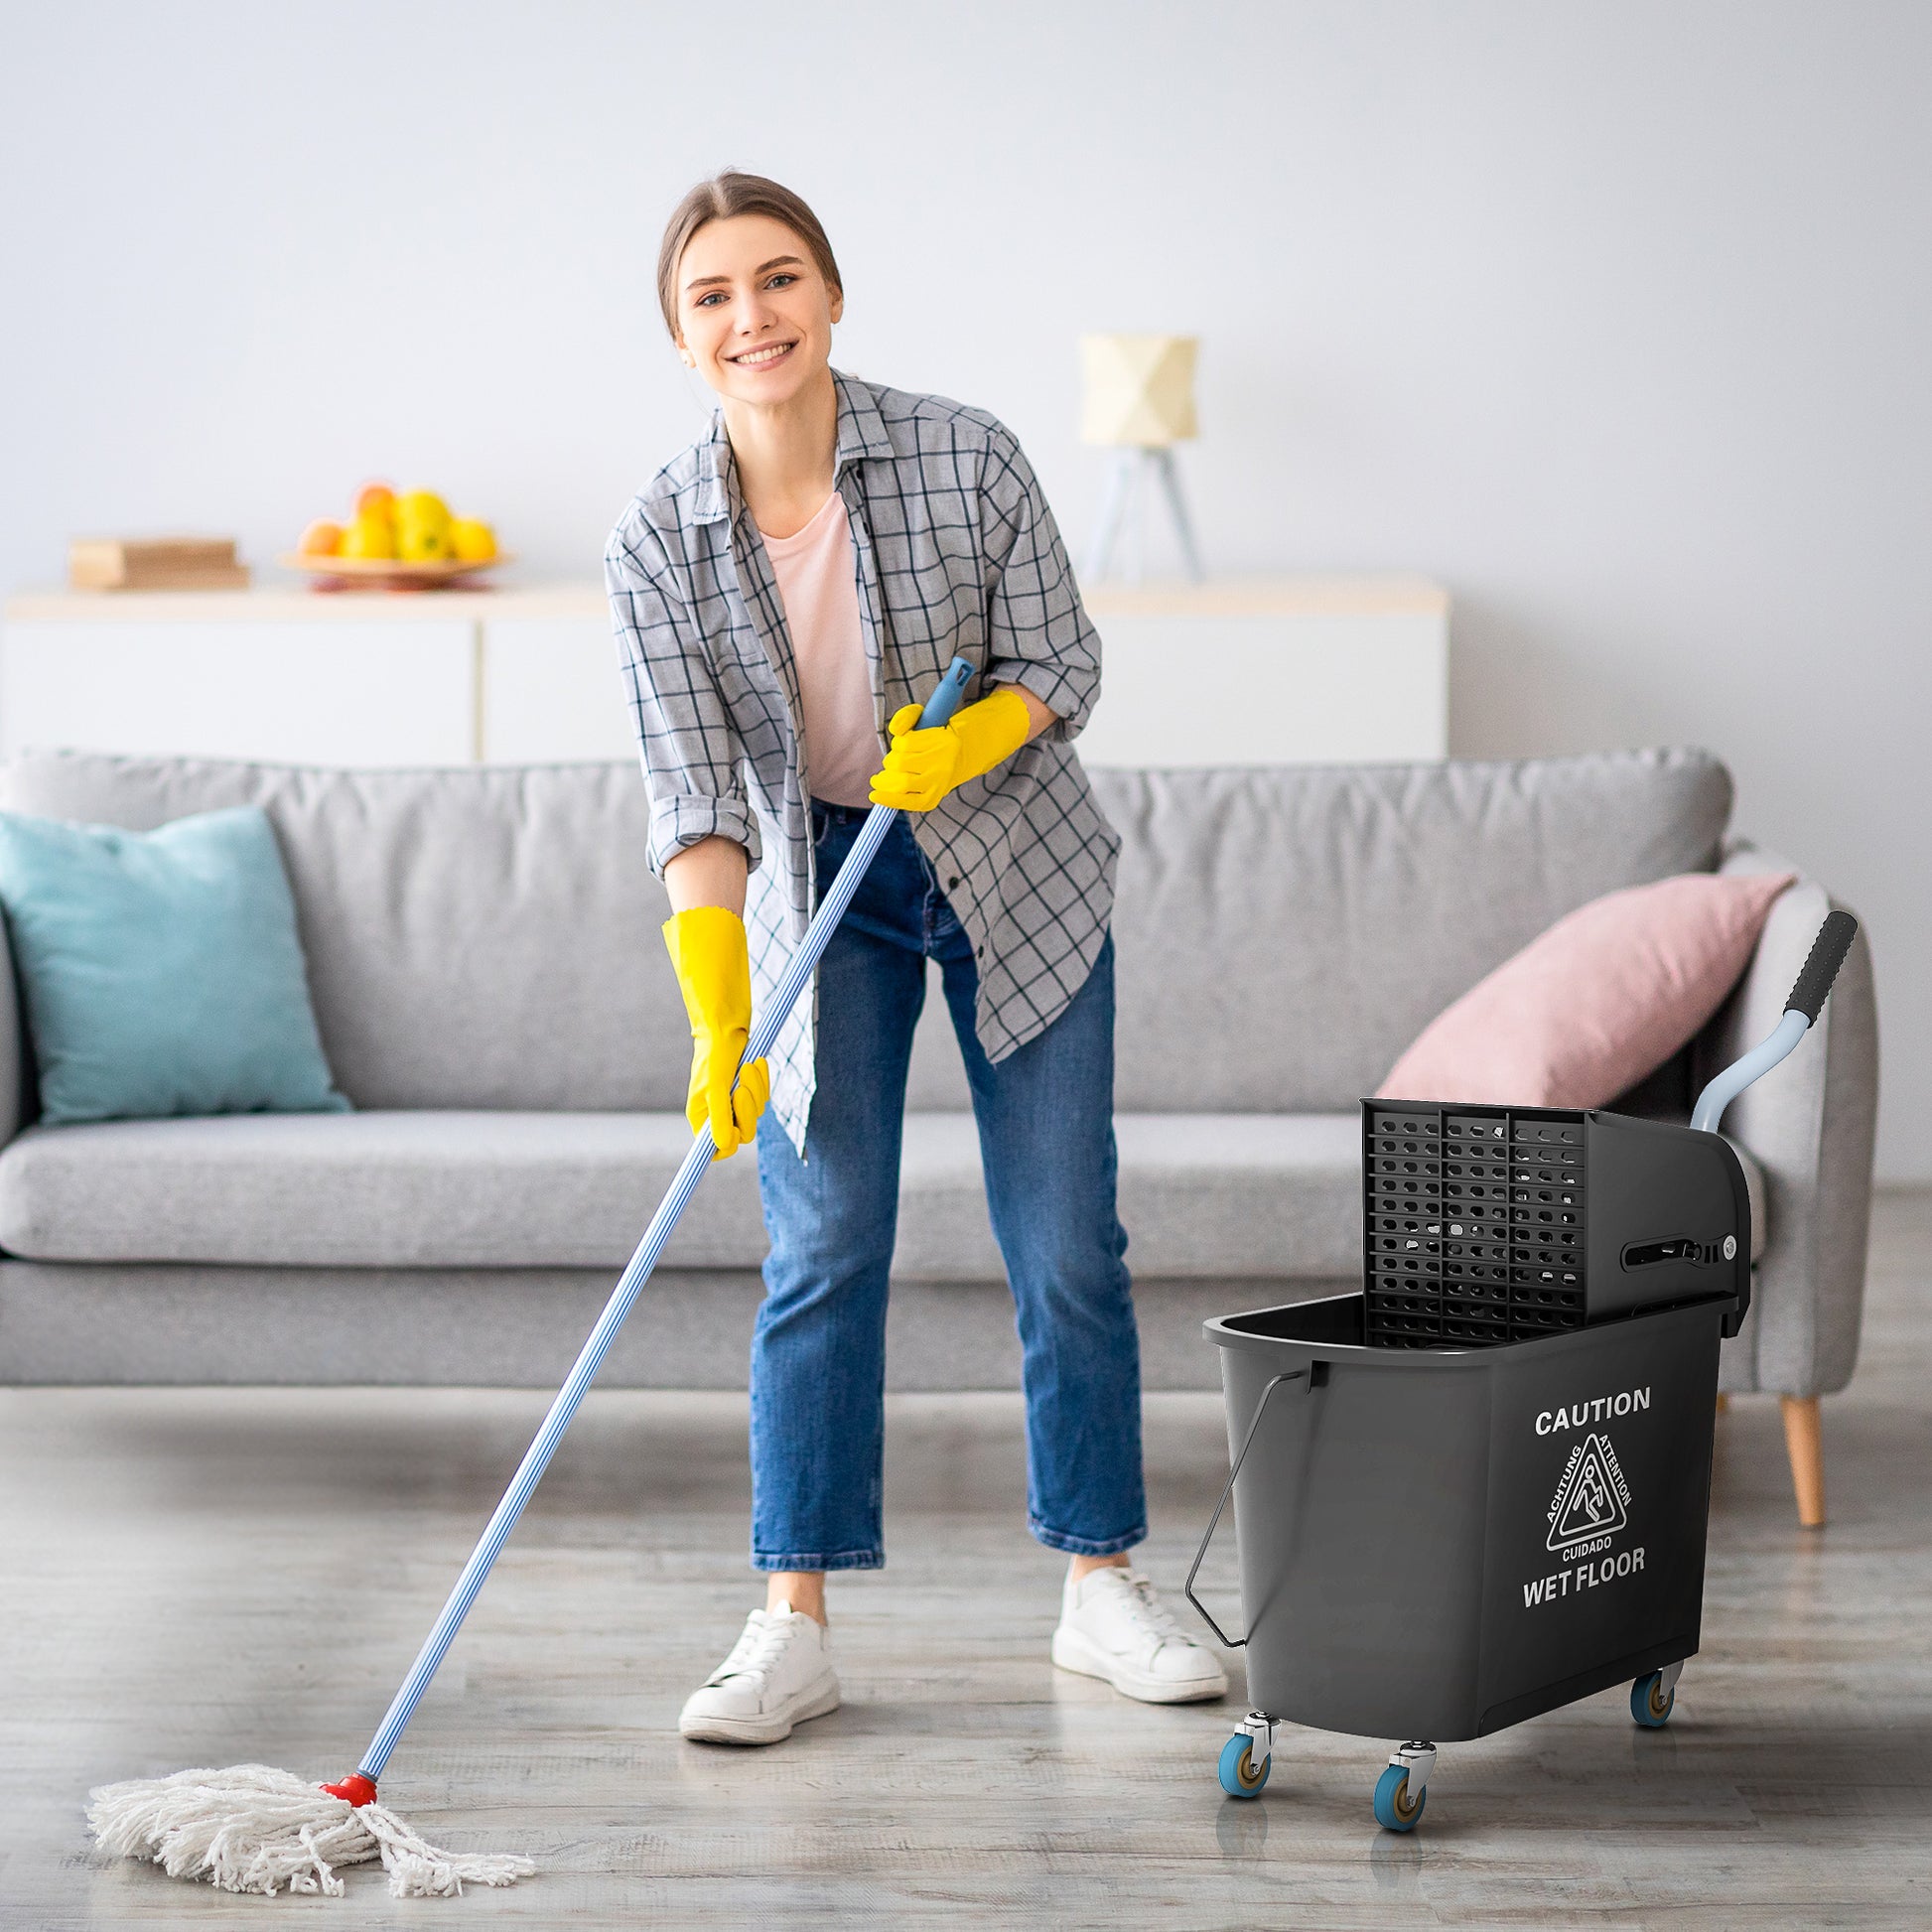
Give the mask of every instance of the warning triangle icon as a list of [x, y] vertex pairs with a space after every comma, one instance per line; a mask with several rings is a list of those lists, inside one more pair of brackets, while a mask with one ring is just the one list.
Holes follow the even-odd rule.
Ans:
[[1546, 1547], [1554, 1551], [1622, 1529], [1628, 1518], [1614, 1452], [1600, 1435], [1590, 1435], [1567, 1470], [1550, 1510], [1551, 1530]]

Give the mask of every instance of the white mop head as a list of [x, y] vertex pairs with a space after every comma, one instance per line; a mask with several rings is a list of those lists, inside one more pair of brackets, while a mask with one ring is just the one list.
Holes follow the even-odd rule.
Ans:
[[333, 1867], [382, 1859], [395, 1897], [459, 1895], [466, 1881], [500, 1887], [534, 1871], [532, 1861], [517, 1856], [454, 1854], [435, 1849], [377, 1801], [356, 1808], [286, 1771], [250, 1764], [217, 1769], [188, 1769], [161, 1779], [128, 1781], [100, 1787], [90, 1794], [88, 1825], [103, 1851], [158, 1863], [172, 1877], [205, 1877], [221, 1890], [275, 1894], [279, 1889], [341, 1896], [345, 1888]]

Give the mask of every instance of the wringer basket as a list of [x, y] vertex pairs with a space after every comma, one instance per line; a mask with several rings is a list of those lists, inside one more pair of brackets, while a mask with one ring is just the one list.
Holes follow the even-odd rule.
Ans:
[[1531, 1341], [1643, 1310], [1693, 1301], [1731, 1287], [1739, 1298], [1738, 1321], [1748, 1301], [1749, 1211], [1741, 1169], [1716, 1133], [1607, 1113], [1373, 1101], [1363, 1101], [1364, 1339], [1369, 1346], [1417, 1349], [1479, 1348]]
[[1585, 1318], [1585, 1225], [1588, 1181], [1585, 1114], [1364, 1103], [1365, 1269], [1368, 1341], [1381, 1346], [1492, 1345], [1583, 1325]]

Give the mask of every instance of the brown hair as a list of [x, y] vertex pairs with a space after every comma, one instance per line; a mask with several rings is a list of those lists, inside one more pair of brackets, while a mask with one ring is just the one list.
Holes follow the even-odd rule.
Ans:
[[694, 186], [680, 201], [666, 224], [657, 262], [657, 290], [666, 326], [674, 341], [677, 337], [675, 277], [682, 254], [693, 236], [711, 221], [749, 213], [766, 214], [790, 228], [799, 237], [825, 281], [842, 292], [842, 281], [829, 240], [817, 217], [801, 198], [773, 180], [728, 169]]

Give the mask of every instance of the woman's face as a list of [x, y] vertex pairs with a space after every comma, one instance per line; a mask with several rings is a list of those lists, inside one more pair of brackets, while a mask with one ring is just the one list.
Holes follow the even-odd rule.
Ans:
[[687, 242], [677, 272], [678, 346], [685, 360], [723, 398], [762, 406], [780, 405], [792, 399], [828, 367], [832, 328], [842, 314], [842, 293], [819, 273], [803, 241], [787, 225], [767, 215], [752, 213], [709, 221]]

